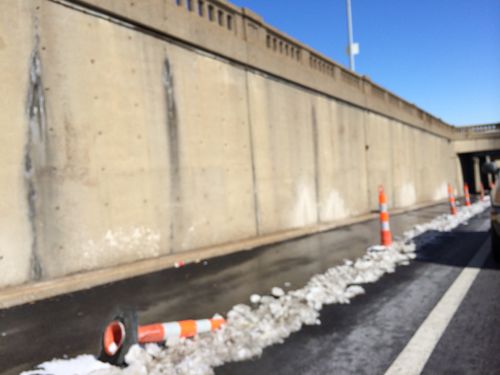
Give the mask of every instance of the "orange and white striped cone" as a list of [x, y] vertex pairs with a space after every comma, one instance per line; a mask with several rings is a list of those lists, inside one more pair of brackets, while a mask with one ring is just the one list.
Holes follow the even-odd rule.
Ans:
[[197, 320], [187, 320], [153, 324], [141, 326], [137, 324], [137, 317], [135, 313], [128, 311], [115, 316], [113, 320], [105, 327], [102, 339], [102, 345], [99, 360], [120, 366], [125, 365], [125, 356], [132, 345], [139, 343], [139, 344], [163, 342], [169, 339], [178, 338], [185, 338], [192, 337], [198, 334], [218, 330], [226, 321], [222, 318], [217, 318]]
[[146, 343], [166, 341], [168, 339], [183, 338], [192, 337], [198, 334], [218, 330], [225, 322], [223, 318], [213, 319], [191, 320], [187, 320], [147, 325], [138, 327], [138, 342], [142, 344]]
[[480, 184], [480, 197], [481, 201], [484, 200], [485, 194], [484, 190], [484, 186], [482, 182]]
[[448, 184], [448, 193], [449, 197], [450, 211], [451, 215], [456, 215], [457, 213], [457, 211], [455, 199], [453, 192], [453, 188], [452, 188], [451, 184]]
[[379, 213], [380, 217], [381, 235], [381, 246], [390, 246], [392, 243], [392, 236], [390, 228], [389, 219], [389, 215], [387, 205], [387, 201], [384, 190], [383, 186], [379, 186]]
[[470, 205], [471, 207], [471, 202], [470, 197], [469, 188], [467, 183], [464, 184], [464, 188], [465, 206], [469, 207]]

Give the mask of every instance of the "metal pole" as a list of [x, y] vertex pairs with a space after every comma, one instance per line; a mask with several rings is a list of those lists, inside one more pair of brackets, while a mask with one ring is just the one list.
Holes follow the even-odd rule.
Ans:
[[347, 15], [348, 21], [348, 32], [349, 42], [348, 49], [349, 53], [350, 69], [355, 72], [355, 66], [353, 50], [352, 51], [353, 45], [353, 38], [352, 21], [351, 2], [350, 0], [346, 0]]

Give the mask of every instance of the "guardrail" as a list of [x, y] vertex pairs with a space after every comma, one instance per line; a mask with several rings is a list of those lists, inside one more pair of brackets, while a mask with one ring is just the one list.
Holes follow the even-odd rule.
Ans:
[[267, 28], [266, 33], [266, 47], [271, 50], [281, 55], [297, 61], [301, 61], [302, 52], [301, 54], [302, 48], [297, 44], [279, 35], [273, 31]]
[[485, 133], [500, 132], [500, 123], [495, 123], [497, 124], [490, 124], [476, 125], [460, 127], [457, 127], [457, 131], [460, 133]]
[[225, 28], [229, 31], [235, 31], [235, 25], [234, 21], [236, 14], [236, 12], [221, 2], [210, 0], [173, 0], [175, 4], [180, 8], [184, 8], [188, 12], [194, 12], [200, 17], [205, 19], [209, 22], [217, 23], [221, 27]]
[[496, 123], [492, 124], [487, 124], [477, 125], [458, 127], [455, 128], [455, 135], [456, 133], [455, 139], [461, 140], [459, 139], [484, 138], [493, 138], [500, 137], [500, 123]]

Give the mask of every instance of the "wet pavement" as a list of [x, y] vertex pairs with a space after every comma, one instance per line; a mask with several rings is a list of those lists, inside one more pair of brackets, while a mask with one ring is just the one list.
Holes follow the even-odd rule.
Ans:
[[[64, 355], [73, 356], [83, 353], [97, 353], [102, 327], [117, 306], [130, 306], [138, 310], [140, 324], [172, 320], [210, 317], [217, 312], [223, 314], [237, 303], [246, 303], [252, 293], [268, 293], [271, 287], [289, 285], [292, 290], [303, 286], [311, 276], [347, 259], [354, 259], [362, 255], [368, 246], [375, 244], [379, 241], [379, 224], [376, 219], [318, 234], [209, 260], [177, 269], [170, 269], [98, 287], [0, 311], [0, 368], [3, 374], [16, 374], [41, 362]], [[355, 308], [344, 314], [347, 321], [341, 324], [329, 324], [327, 319], [321, 330], [317, 327], [308, 327], [291, 338], [301, 335], [325, 337], [324, 328], [331, 326], [330, 335], [341, 341], [336, 341], [328, 337], [336, 346], [343, 342], [343, 335], [356, 324], [365, 320], [354, 313], [356, 304], [368, 304], [377, 312], [390, 300], [390, 295], [382, 295], [385, 290], [397, 291], [412, 280], [411, 270], [423, 268], [419, 277], [435, 286], [434, 299], [422, 296], [423, 305], [430, 307], [440, 292], [453, 278], [459, 267], [452, 268], [445, 277], [435, 281], [432, 271], [425, 271], [425, 265], [438, 266], [441, 258], [432, 255], [436, 252], [429, 249], [430, 253], [422, 252], [422, 262], [416, 262], [411, 266], [368, 287], [368, 295], [356, 298], [351, 306]], [[440, 214], [449, 212], [446, 203], [391, 217], [391, 226], [395, 236], [417, 224], [429, 221]], [[443, 234], [444, 238], [439, 246], [451, 248], [448, 243], [453, 240], [457, 246], [471, 249], [462, 251], [458, 258], [442, 255], [444, 264], [456, 262], [474, 252], [474, 240]], [[219, 374], [246, 373], [291, 373], [259, 371], [255, 366], [256, 361], [231, 365], [218, 369]], [[322, 317], [332, 315], [331, 322], [336, 322], [342, 311], [350, 306], [331, 306], [323, 311]], [[292, 344], [271, 347], [259, 361], [264, 359], [277, 348], [286, 348], [283, 357], [313, 355], [309, 352], [287, 353]], [[408, 308], [406, 319], [412, 320], [408, 332], [420, 321], [423, 315], [412, 315], [412, 310]], [[323, 344], [319, 340], [315, 348], [320, 354]], [[478, 239], [486, 238], [486, 232], [478, 232]], [[401, 343], [408, 338], [404, 335], [399, 336]], [[406, 301], [402, 301], [395, 306], [406, 306]], [[388, 280], [393, 280], [389, 286], [383, 286]], [[379, 351], [388, 345], [380, 344]], [[387, 363], [381, 361], [380, 369]], [[367, 334], [360, 332], [361, 338]]]
[[490, 255], [469, 292], [450, 323], [448, 328], [436, 347], [423, 370], [423, 374], [496, 374], [500, 374], [500, 268]]
[[[306, 327], [289, 337], [283, 345], [275, 345], [266, 349], [261, 357], [248, 361], [228, 364], [217, 369], [216, 375], [248, 374], [384, 374], [404, 348], [438, 302], [463, 269], [482, 246], [489, 246], [489, 213], [485, 212], [451, 233], [428, 233], [423, 236], [432, 236], [433, 240], [420, 247], [417, 254], [417, 260], [407, 267], [399, 267], [396, 273], [385, 276], [377, 282], [366, 286], [366, 294], [355, 298], [350, 305], [333, 305], [325, 307], [321, 313], [321, 325]], [[500, 268], [489, 255], [479, 275], [432, 354], [424, 369], [424, 374], [498, 374], [500, 367], [500, 329], [500, 299], [498, 295], [500, 284]], [[406, 373], [411, 373], [411, 363]]]

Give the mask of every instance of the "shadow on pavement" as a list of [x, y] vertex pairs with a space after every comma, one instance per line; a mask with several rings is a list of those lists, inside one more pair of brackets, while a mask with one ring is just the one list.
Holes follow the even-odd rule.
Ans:
[[[485, 245], [491, 252], [489, 239], [490, 231], [471, 231], [463, 230], [464, 226], [460, 226], [459, 228], [451, 232], [429, 231], [422, 235], [416, 238], [417, 248], [417, 256], [416, 261], [433, 263], [462, 268], [469, 266], [470, 267], [469, 263], [474, 255]], [[498, 270], [500, 269], [500, 264], [495, 261], [490, 253], [486, 261], [480, 268]]]

